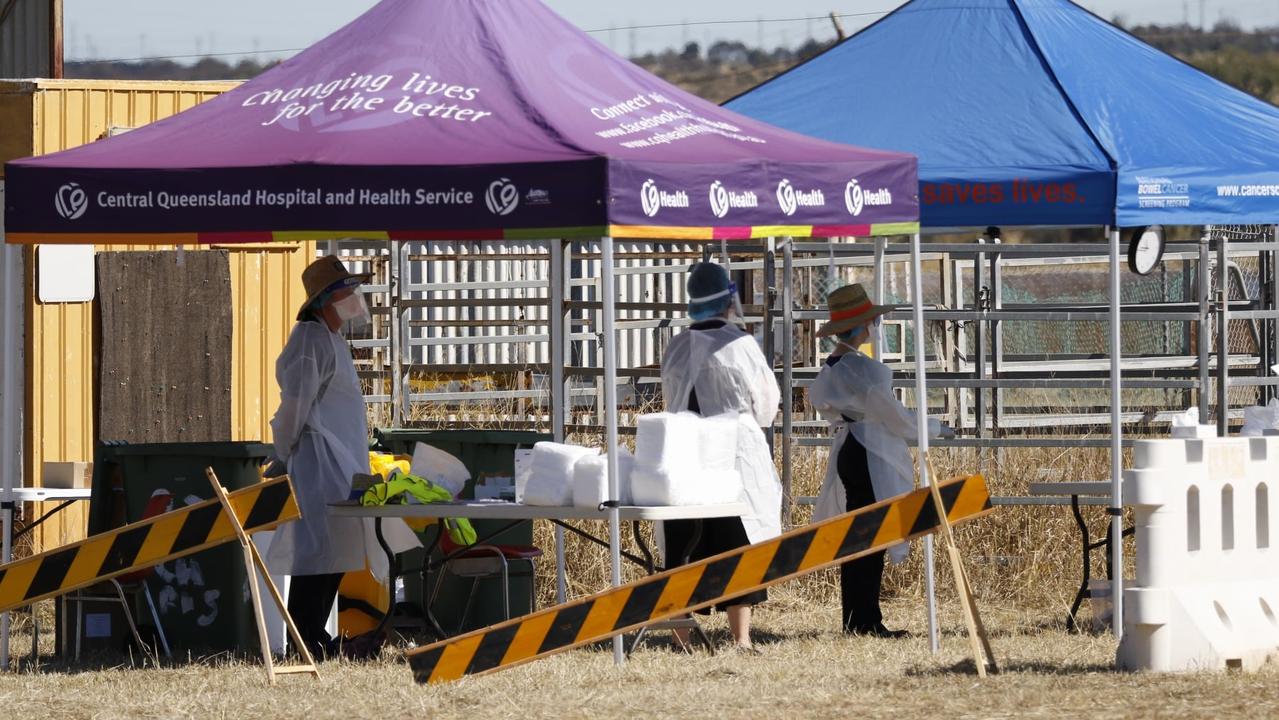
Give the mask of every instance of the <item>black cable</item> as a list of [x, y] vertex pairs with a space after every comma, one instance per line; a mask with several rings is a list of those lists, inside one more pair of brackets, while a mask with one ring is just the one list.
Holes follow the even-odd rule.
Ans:
[[[830, 15], [788, 18], [771, 18], [716, 20], [622, 26], [592, 29], [583, 31], [591, 34], [618, 31], [716, 25], [798, 22], [829, 19]], [[86, 63], [119, 63], [214, 57], [242, 56], [298, 52], [307, 48], [289, 48], [283, 49], [228, 52], [215, 52], [177, 55], [137, 57], [132, 58], [74, 59], [67, 62]], [[835, 14], [840, 18], [884, 15], [891, 11], [881, 11]]]

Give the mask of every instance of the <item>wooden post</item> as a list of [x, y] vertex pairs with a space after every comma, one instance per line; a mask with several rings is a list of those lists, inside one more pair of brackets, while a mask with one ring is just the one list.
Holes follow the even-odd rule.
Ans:
[[959, 550], [955, 541], [943, 501], [937, 487], [937, 475], [933, 467], [930, 454], [926, 451], [923, 458], [928, 467], [929, 477], [934, 479], [930, 485], [931, 495], [938, 517], [943, 541], [946, 546], [962, 611], [967, 628], [977, 672], [980, 678], [986, 678], [988, 668], [991, 673], [998, 673], [998, 667], [982, 620], [979, 613]]
[[[221, 485], [213, 469], [208, 467], [206, 474], [241, 544], [248, 577], [251, 596], [260, 640], [260, 644], [269, 684], [274, 685], [278, 674], [308, 673], [318, 679], [319, 673], [309, 649], [303, 641], [288, 612], [286, 603], [273, 582], [263, 560], [234, 512], [225, 489]], [[259, 572], [286, 624], [289, 636], [303, 661], [300, 665], [276, 667], [273, 660], [256, 576]]]
[[49, 69], [48, 78], [61, 79], [64, 73], [64, 53], [63, 0], [49, 0]]
[[838, 15], [834, 10], [828, 15], [834, 27], [838, 41], [842, 41], [846, 38], [846, 34]]

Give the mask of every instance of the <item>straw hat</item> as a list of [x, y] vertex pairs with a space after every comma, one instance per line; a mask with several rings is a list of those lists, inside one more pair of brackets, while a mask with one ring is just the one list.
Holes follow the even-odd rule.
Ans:
[[836, 289], [828, 297], [828, 304], [832, 318], [817, 331], [817, 336], [828, 336], [846, 332], [876, 317], [892, 311], [892, 306], [874, 304], [870, 300], [862, 284], [853, 284]]
[[303, 271], [302, 278], [304, 289], [308, 296], [306, 300], [299, 309], [298, 319], [301, 320], [307, 308], [320, 296], [327, 291], [360, 285], [369, 281], [371, 274], [351, 274], [338, 257], [330, 255], [313, 262]]

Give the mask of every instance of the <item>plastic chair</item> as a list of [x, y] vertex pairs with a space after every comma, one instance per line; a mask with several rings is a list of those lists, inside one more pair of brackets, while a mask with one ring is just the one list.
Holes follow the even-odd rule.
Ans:
[[[472, 583], [457, 631], [458, 635], [464, 630], [475, 600], [479, 583], [482, 579], [501, 578], [504, 618], [510, 620], [510, 563], [515, 562], [526, 562], [528, 567], [527, 575], [521, 572], [520, 576], [533, 577], [535, 570], [535, 560], [543, 555], [540, 548], [532, 546], [480, 544], [462, 547], [452, 541], [446, 529], [441, 527], [440, 549], [445, 559], [431, 595], [430, 604], [434, 605], [447, 573], [462, 578], [472, 578]], [[534, 590], [530, 582], [530, 609], [534, 606]]]
[[[129, 602], [126, 592], [135, 596], [140, 595], [144, 598], [155, 627], [158, 640], [166, 658], [171, 657], [171, 651], [146, 580], [153, 574], [154, 568], [146, 568], [108, 580], [114, 591], [115, 595], [87, 595], [78, 592], [64, 597], [64, 603], [76, 603], [75, 647], [74, 658], [78, 660], [81, 653], [81, 642], [83, 630], [83, 603], [88, 602], [117, 602], [123, 607], [124, 615], [137, 645], [145, 652], [150, 648], [143, 640], [133, 616], [133, 609]], [[140, 519], [145, 520], [167, 512], [172, 496], [167, 491], [157, 490], [149, 500]]]

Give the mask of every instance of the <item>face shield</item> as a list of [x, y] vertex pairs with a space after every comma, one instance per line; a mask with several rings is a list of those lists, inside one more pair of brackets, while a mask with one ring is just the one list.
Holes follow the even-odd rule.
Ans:
[[341, 321], [351, 330], [360, 330], [371, 324], [371, 313], [362, 293], [358, 292], [353, 293], [333, 302], [332, 306]]

